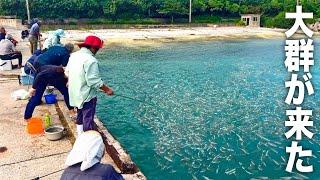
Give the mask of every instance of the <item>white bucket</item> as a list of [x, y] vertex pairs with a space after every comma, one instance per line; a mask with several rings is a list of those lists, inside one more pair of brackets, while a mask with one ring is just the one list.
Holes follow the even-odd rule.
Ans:
[[10, 60], [5, 61], [7, 60], [1, 60], [0, 58], [0, 70], [3, 71], [8, 71], [12, 70], [12, 61]]

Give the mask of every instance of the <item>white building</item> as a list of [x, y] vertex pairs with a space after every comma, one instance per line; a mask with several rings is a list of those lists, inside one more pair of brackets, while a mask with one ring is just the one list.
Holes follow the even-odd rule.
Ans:
[[245, 24], [246, 26], [255, 27], [260, 27], [260, 21], [261, 15], [259, 14], [243, 14], [241, 15], [241, 19]]

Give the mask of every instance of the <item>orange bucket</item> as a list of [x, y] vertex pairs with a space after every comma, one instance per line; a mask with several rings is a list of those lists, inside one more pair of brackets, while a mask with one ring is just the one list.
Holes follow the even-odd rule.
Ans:
[[44, 131], [42, 119], [38, 118], [30, 118], [27, 122], [27, 132], [30, 134], [35, 135], [44, 133]]

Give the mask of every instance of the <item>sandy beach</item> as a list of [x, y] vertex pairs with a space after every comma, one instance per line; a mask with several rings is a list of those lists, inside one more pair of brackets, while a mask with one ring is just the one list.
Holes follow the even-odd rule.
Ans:
[[104, 39], [107, 45], [136, 46], [134, 45], [147, 46], [158, 45], [164, 43], [164, 42], [179, 41], [206, 40], [221, 40], [236, 39], [259, 38], [279, 38], [284, 37], [284, 30], [280, 29], [261, 28], [245, 27], [194, 27], [192, 28], [172, 28], [150, 29], [114, 29], [92, 30], [83, 31], [81, 30], [73, 30], [67, 31], [67, 36], [63, 41], [80, 41], [84, 39], [87, 35], [93, 34], [98, 36]]
[[[87, 35], [94, 35], [98, 36], [104, 40], [106, 46], [114, 45], [115, 46], [128, 46], [132, 47], [143, 46], [159, 46], [165, 43], [176, 41], [197, 41], [220, 40], [237, 40], [253, 38], [271, 39], [274, 38], [284, 38], [284, 29], [277, 29], [253, 27], [200, 27], [184, 28], [178, 27], [180, 28], [165, 28], [143, 29], [111, 29], [89, 30], [66, 30], [66, 37], [61, 39], [62, 43], [66, 43], [69, 42], [74, 43], [83, 41]], [[29, 51], [29, 44], [27, 39], [23, 40], [20, 37], [20, 32], [24, 28], [18, 29], [6, 27], [8, 33], [12, 34], [19, 42], [17, 49], [23, 52], [24, 58], [28, 57], [31, 55]], [[46, 32], [42, 32], [42, 42], [46, 39], [50, 31]]]

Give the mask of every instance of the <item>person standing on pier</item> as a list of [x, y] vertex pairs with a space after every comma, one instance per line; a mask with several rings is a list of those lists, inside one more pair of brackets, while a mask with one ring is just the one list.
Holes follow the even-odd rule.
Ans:
[[29, 34], [29, 38], [31, 54], [35, 54], [34, 53], [38, 48], [38, 43], [40, 39], [40, 38], [42, 35], [40, 33], [40, 24], [38, 20], [39, 19], [33, 19], [34, 23], [31, 27]]
[[94, 130], [94, 117], [96, 109], [97, 97], [98, 91], [102, 91], [110, 96], [113, 95], [113, 90], [104, 84], [100, 76], [97, 58], [94, 57], [99, 50], [103, 47], [103, 41], [99, 38], [95, 36], [88, 36], [83, 43], [79, 44], [80, 50], [72, 54], [67, 65], [65, 73], [69, 79], [68, 83], [68, 87], [70, 98], [70, 102], [71, 106], [77, 107], [77, 122], [76, 120], [78, 135], [80, 135], [83, 131]]

